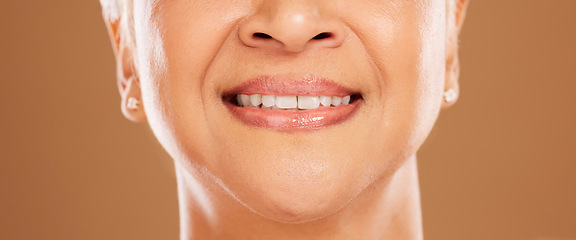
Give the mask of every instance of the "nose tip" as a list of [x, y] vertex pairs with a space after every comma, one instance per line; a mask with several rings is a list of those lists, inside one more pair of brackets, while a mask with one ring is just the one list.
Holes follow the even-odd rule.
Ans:
[[313, 42], [315, 46], [328, 47], [336, 47], [340, 45], [341, 41], [334, 36], [334, 33], [330, 32], [321, 32], [310, 38], [304, 34], [300, 34], [296, 33], [291, 36], [290, 35], [284, 36], [276, 34], [274, 37], [266, 33], [260, 32], [255, 32], [244, 41], [246, 45], [253, 47], [259, 47], [263, 48], [270, 47], [277, 47], [289, 52], [299, 52], [304, 51], [305, 48]]
[[317, 5], [307, 4], [296, 1], [281, 1], [285, 3], [274, 8], [266, 7], [267, 11], [260, 11], [251, 16], [239, 26], [239, 36], [242, 42], [249, 47], [260, 48], [277, 49], [289, 52], [300, 52], [310, 47], [315, 47], [334, 48], [340, 46], [343, 42], [345, 30], [342, 24], [333, 16], [325, 11], [321, 15]]

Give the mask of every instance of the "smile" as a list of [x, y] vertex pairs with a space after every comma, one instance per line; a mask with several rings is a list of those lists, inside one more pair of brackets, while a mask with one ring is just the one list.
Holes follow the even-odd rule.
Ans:
[[245, 124], [256, 127], [285, 132], [320, 129], [329, 126], [340, 124], [351, 118], [360, 106], [363, 99], [361, 94], [330, 81], [316, 78], [312, 79], [288, 80], [269, 77], [260, 77], [233, 89], [224, 94], [222, 98], [227, 108], [234, 118]]
[[238, 94], [240, 95], [236, 95], [236, 105], [240, 107], [251, 107], [272, 110], [282, 109], [283, 110], [295, 110], [316, 109], [320, 107], [337, 107], [340, 105], [349, 105], [351, 99], [350, 95], [344, 97], [330, 96], [287, 96], [265, 95], [256, 94], [252, 95]]

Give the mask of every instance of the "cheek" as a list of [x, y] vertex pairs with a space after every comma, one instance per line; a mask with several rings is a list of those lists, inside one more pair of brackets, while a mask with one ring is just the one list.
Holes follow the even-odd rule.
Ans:
[[434, 1], [422, 1], [418, 10], [408, 7], [398, 14], [406, 17], [398, 20], [386, 32], [382, 33], [380, 39], [384, 39], [379, 46], [375, 46], [381, 54], [378, 59], [378, 68], [386, 74], [383, 81], [383, 97], [379, 99], [385, 108], [383, 118], [386, 126], [386, 131], [394, 131], [390, 135], [396, 136], [400, 143], [406, 143], [403, 147], [413, 153], [419, 148], [429, 133], [435, 122], [441, 107], [443, 90], [445, 81], [445, 25], [444, 5]]
[[388, 12], [375, 12], [380, 8], [365, 9], [360, 5], [349, 7], [357, 12], [365, 12], [364, 17], [352, 14], [345, 19], [355, 28], [373, 65], [372, 71], [379, 73], [378, 84], [379, 91], [374, 91], [366, 96], [367, 107], [371, 114], [366, 126], [372, 126], [371, 131], [365, 133], [366, 141], [374, 145], [363, 147], [370, 156], [373, 171], [378, 177], [382, 177], [394, 170], [418, 150], [432, 129], [440, 110], [445, 78], [445, 4], [441, 1], [422, 1], [417, 3], [410, 1], [390, 1], [385, 8]]
[[[207, 102], [214, 101], [213, 91], [205, 91], [213, 86], [205, 80], [206, 70], [223, 41], [234, 26], [233, 22], [238, 21], [247, 9], [240, 7], [232, 7], [224, 1], [211, 2], [207, 4], [199, 1], [164, 1], [157, 3], [150, 1], [136, 1], [134, 5], [135, 33], [138, 44], [138, 62], [144, 105], [150, 126], [162, 145], [174, 159], [188, 165], [192, 162], [199, 162], [203, 165], [209, 165], [213, 162], [203, 160], [214, 158], [214, 146], [219, 144], [209, 131], [205, 109]], [[220, 29], [216, 33], [213, 29]]]

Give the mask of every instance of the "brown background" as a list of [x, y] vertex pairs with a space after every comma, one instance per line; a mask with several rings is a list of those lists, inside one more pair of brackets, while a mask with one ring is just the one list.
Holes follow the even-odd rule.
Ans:
[[[0, 7], [0, 239], [178, 239], [177, 201], [173, 165], [145, 124], [131, 124], [121, 116], [119, 95], [116, 89], [113, 56], [100, 15], [100, 7], [97, 0], [84, 1], [68, 0], [34, 1], [2, 1]], [[444, 112], [419, 156], [421, 177], [425, 234], [428, 240], [501, 239], [563, 240], [576, 238], [576, 99], [574, 95], [576, 84], [576, 0], [473, 0], [462, 37], [462, 97], [455, 107]]]

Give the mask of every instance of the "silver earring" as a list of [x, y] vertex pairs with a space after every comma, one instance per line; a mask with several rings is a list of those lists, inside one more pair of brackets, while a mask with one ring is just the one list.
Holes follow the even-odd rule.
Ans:
[[451, 103], [456, 100], [457, 95], [455, 90], [454, 89], [450, 89], [446, 91], [443, 94], [444, 101], [447, 103]]
[[127, 108], [131, 110], [138, 110], [140, 106], [140, 101], [137, 99], [133, 97], [130, 97], [128, 100], [127, 104]]

